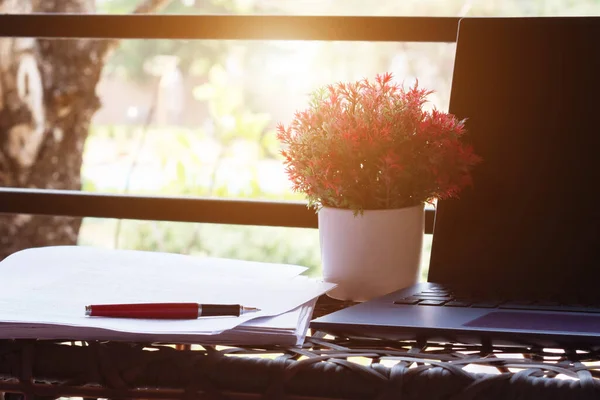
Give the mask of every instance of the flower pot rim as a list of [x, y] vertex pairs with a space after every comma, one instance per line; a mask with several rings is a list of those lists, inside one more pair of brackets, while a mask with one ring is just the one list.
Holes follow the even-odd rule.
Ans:
[[[418, 208], [423, 208], [424, 210], [425, 204], [426, 203], [423, 203], [412, 206], [408, 206], [399, 208], [377, 209], [364, 209], [363, 212], [375, 213], [378, 212], [389, 212], [393, 211], [406, 210]], [[354, 212], [354, 210], [347, 208], [341, 208], [335, 207], [323, 206], [322, 205], [321, 210], [325, 209], [334, 211], [332, 210], [343, 212]]]

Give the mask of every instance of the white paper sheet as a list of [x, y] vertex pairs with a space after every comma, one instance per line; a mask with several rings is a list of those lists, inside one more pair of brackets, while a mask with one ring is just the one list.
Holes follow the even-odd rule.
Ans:
[[[73, 266], [77, 268], [87, 264], [111, 266], [117, 264], [122, 267], [134, 268], [148, 272], [156, 270], [160, 273], [174, 266], [182, 273], [190, 269], [195, 273], [197, 268], [201, 268], [204, 274], [246, 277], [291, 277], [299, 275], [308, 268], [295, 265], [258, 262], [230, 259], [192, 256], [172, 253], [131, 250], [120, 250], [106, 249], [82, 246], [50, 246], [23, 250], [10, 256], [0, 263], [3, 278], [7, 274], [16, 274], [23, 277], [25, 273], [38, 273], [45, 268], [45, 263], [59, 264], [67, 260]], [[40, 276], [39, 279], [47, 279], [47, 276]], [[67, 266], [63, 266], [62, 269], [66, 271]]]
[[[330, 290], [335, 285], [295, 276], [303, 267], [277, 265], [230, 260], [206, 259], [163, 253], [111, 250], [67, 246], [31, 249], [13, 254], [0, 264], [3, 288], [0, 292], [0, 322], [28, 324], [49, 324], [98, 328], [124, 332], [154, 334], [180, 334], [209, 335], [231, 329], [240, 324], [255, 318], [278, 315], [290, 311]], [[89, 304], [138, 303], [143, 302], [189, 302], [245, 305], [260, 308], [260, 312], [238, 317], [201, 318], [194, 320], [150, 320], [84, 317], [84, 307]]]

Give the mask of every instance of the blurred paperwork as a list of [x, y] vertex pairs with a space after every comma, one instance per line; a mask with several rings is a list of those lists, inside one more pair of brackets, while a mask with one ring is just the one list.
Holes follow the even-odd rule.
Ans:
[[[297, 266], [212, 258], [199, 258], [176, 254], [123, 250], [112, 250], [73, 246], [57, 246], [29, 249], [13, 254], [0, 263], [0, 272], [5, 289], [0, 294], [0, 338], [11, 339], [24, 338], [90, 340], [111, 340], [217, 344], [302, 344], [317, 298], [335, 285], [300, 276], [306, 268]], [[260, 312], [234, 317], [205, 317], [194, 320], [151, 320], [85, 317], [84, 308], [86, 304], [142, 303], [146, 302], [189, 302], [227, 304], [241, 304], [261, 308]]]

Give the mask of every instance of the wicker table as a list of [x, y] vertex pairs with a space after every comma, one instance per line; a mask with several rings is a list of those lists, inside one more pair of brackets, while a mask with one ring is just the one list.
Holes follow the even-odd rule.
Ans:
[[[207, 346], [177, 349], [173, 346], [157, 344], [102, 342], [77, 343], [21, 340], [0, 340], [0, 391], [25, 393], [28, 398], [40, 397], [79, 396], [87, 398], [240, 399], [518, 399], [600, 399], [600, 353], [583, 349], [569, 351], [527, 348], [485, 348], [481, 346], [453, 344], [434, 344], [330, 337], [314, 331], [302, 348], [263, 347], [259, 348], [239, 348]], [[319, 301], [318, 314], [348, 305], [324, 298]]]

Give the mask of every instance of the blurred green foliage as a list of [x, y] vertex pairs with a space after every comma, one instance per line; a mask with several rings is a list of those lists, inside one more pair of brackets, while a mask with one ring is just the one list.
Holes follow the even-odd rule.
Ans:
[[[143, 168], [148, 164], [159, 165], [164, 180], [159, 189], [148, 190], [148, 194], [206, 197], [264, 199], [277, 201], [288, 200], [302, 201], [304, 196], [289, 191], [269, 192], [262, 188], [258, 176], [257, 166], [261, 161], [270, 160], [279, 163], [278, 144], [274, 130], [269, 128], [271, 118], [268, 114], [249, 111], [244, 101], [242, 82], [231, 79], [224, 67], [216, 62], [208, 72], [208, 81], [194, 89], [194, 95], [199, 102], [206, 103], [212, 125], [209, 129], [156, 126], [145, 127], [109, 126], [94, 126], [86, 143], [85, 155], [91, 155], [103, 148], [111, 149], [126, 171], [132, 158], [133, 138], [145, 135], [144, 146], [137, 168]], [[318, 230], [310, 229], [160, 222], [122, 221], [118, 247], [260, 261], [297, 264], [309, 267], [309, 275], [318, 275], [320, 270]], [[81, 244], [111, 245], [104, 237], [114, 233], [114, 221], [87, 220], [82, 229]], [[233, 189], [227, 178], [220, 178], [219, 174], [224, 167], [233, 165], [233, 174], [244, 173], [251, 177], [244, 180], [244, 184]], [[88, 176], [84, 167], [84, 190], [99, 190], [93, 178]], [[122, 190], [116, 181], [115, 186], [102, 188], [104, 192]], [[136, 190], [136, 194], [144, 194], [144, 189]], [[245, 161], [240, 161], [240, 154], [245, 155]]]
[[[311, 268], [309, 274], [318, 275], [320, 271], [320, 253], [317, 229], [309, 229], [164, 222], [140, 221], [123, 221], [118, 246], [124, 248], [149, 250], [259, 261], [297, 264]], [[245, 185], [232, 192], [226, 180], [216, 181], [218, 165], [230, 159], [226, 147], [218, 153], [223, 155], [221, 161], [213, 160], [209, 162], [199, 154], [189, 150], [206, 146], [210, 139], [200, 131], [169, 127], [153, 128], [148, 133], [146, 157], [155, 158], [161, 164], [162, 174], [168, 178], [158, 191], [162, 195], [258, 199], [278, 201], [285, 200], [303, 201], [303, 196], [289, 192], [269, 193], [262, 189], [255, 172], [253, 179], [245, 180]], [[110, 143], [121, 149], [118, 153], [125, 154], [129, 145], [127, 139], [132, 134], [129, 127], [94, 127], [86, 145], [86, 151], [103, 148], [103, 144]], [[80, 237], [80, 244], [112, 246], [110, 238], [114, 235], [116, 221], [89, 219], [84, 223]], [[234, 137], [235, 142], [243, 141], [249, 146], [254, 146], [258, 131], [250, 125], [245, 139]], [[93, 179], [84, 179], [84, 190], [99, 190]], [[121, 192], [121, 187], [101, 187], [102, 192]], [[142, 190], [136, 190], [136, 194], [157, 194], [154, 188], [146, 193]], [[249, 170], [256, 169], [255, 165], [249, 164], [242, 167]]]
[[[230, 43], [223, 41], [175, 40], [124, 40], [111, 57], [104, 72], [110, 74], [116, 74], [123, 78], [135, 81], [147, 81], [150, 77], [148, 64], [154, 56], [167, 54], [177, 57], [179, 61], [179, 68], [188, 76], [203, 76], [211, 64], [217, 62], [222, 62], [227, 55]], [[234, 0], [199, 0], [191, 1], [172, 0], [162, 12], [164, 14], [224, 14], [244, 12], [252, 12], [253, 2]], [[97, 2], [98, 13], [119, 14], [126, 14], [132, 12], [137, 2], [130, 0], [105, 0]]]

